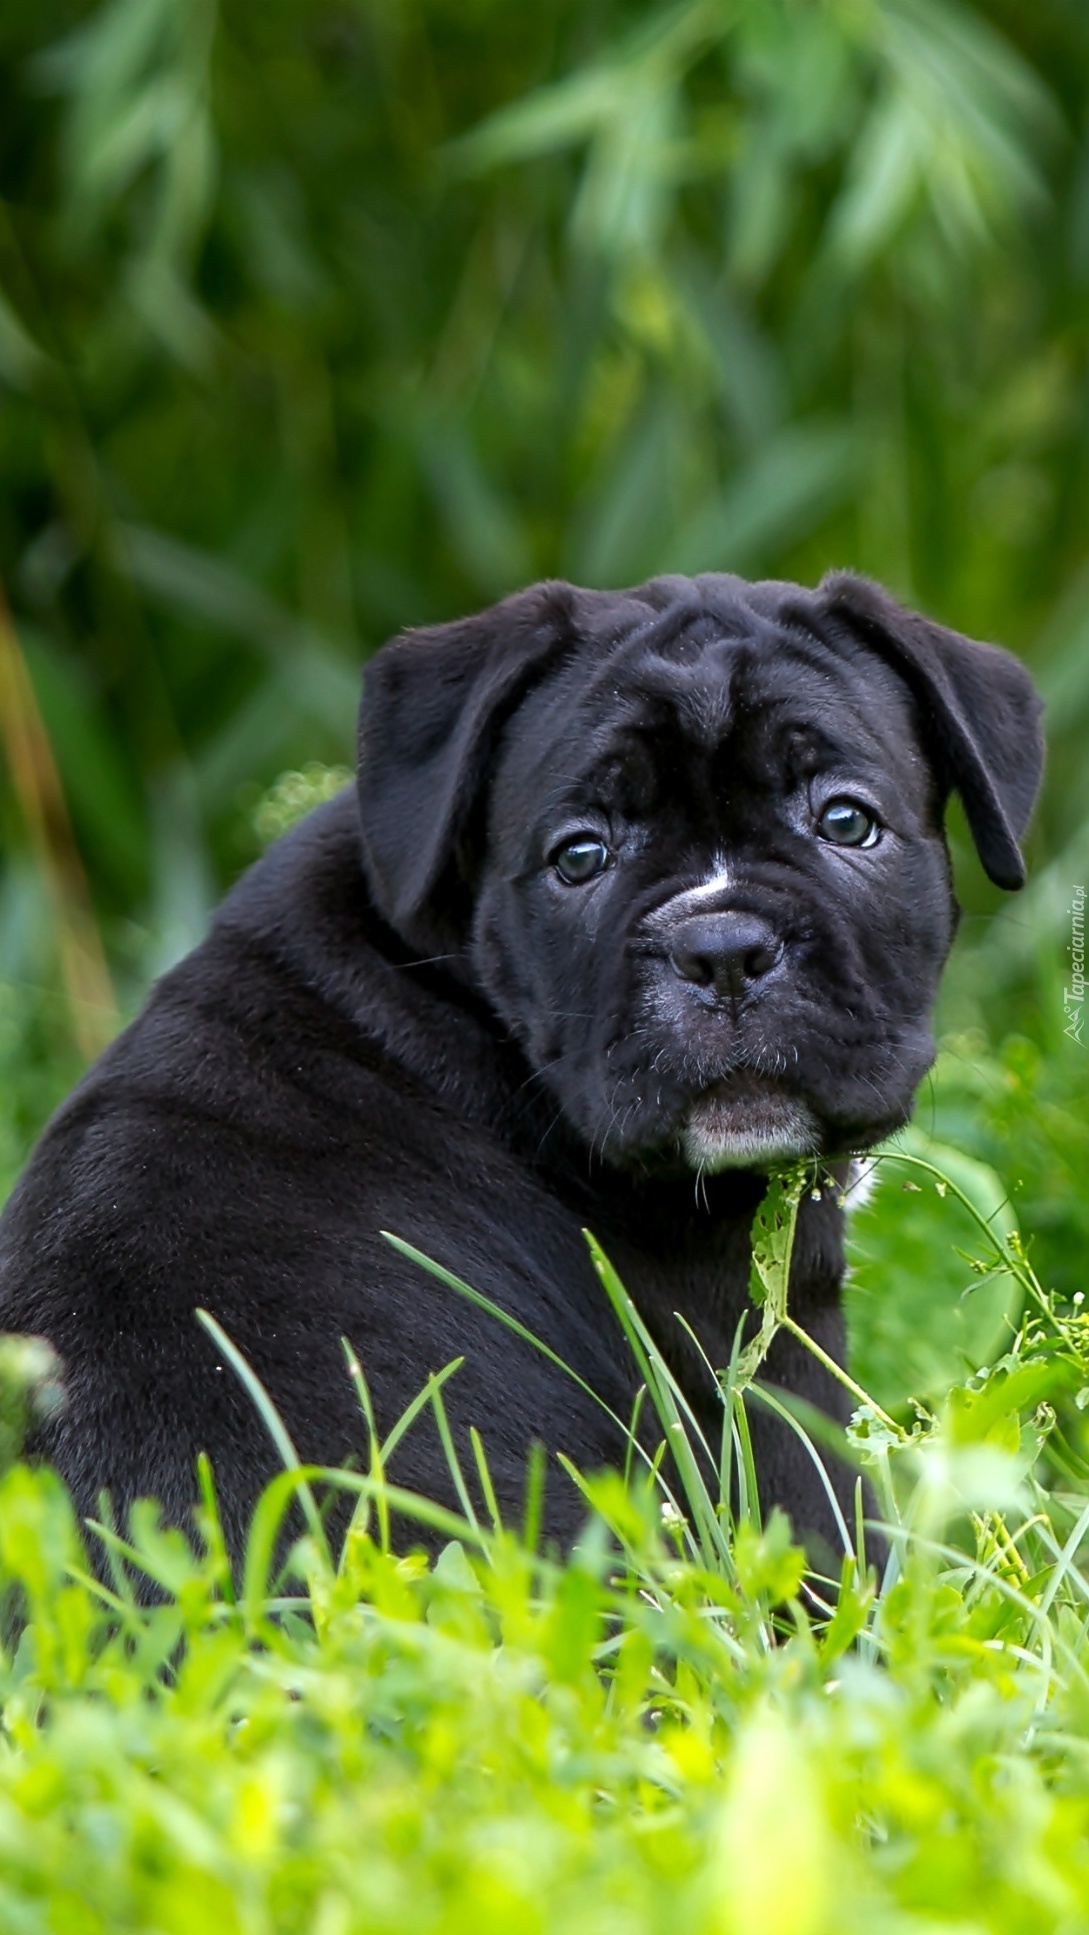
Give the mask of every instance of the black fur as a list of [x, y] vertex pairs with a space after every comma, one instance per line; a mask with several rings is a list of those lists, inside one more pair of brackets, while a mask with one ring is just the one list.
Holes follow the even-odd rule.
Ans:
[[[948, 790], [959, 788], [985, 866], [1006, 887], [1023, 878], [1018, 844], [1040, 776], [1038, 704], [1018, 662], [903, 611], [876, 586], [840, 573], [816, 590], [722, 577], [666, 578], [618, 595], [543, 584], [475, 617], [393, 641], [367, 670], [358, 785], [275, 846], [224, 902], [207, 941], [157, 986], [144, 1013], [98, 1062], [53, 1121], [0, 1223], [0, 1319], [51, 1339], [66, 1364], [68, 1407], [39, 1437], [87, 1512], [105, 1485], [119, 1508], [149, 1492], [186, 1523], [198, 1450], [211, 1453], [235, 1552], [255, 1497], [277, 1462], [259, 1417], [191, 1313], [211, 1308], [266, 1383], [305, 1461], [365, 1461], [364, 1430], [338, 1342], [343, 1332], [359, 1351], [386, 1431], [432, 1371], [463, 1355], [446, 1397], [460, 1446], [470, 1422], [481, 1429], [503, 1511], [518, 1516], [531, 1439], [591, 1470], [619, 1455], [607, 1416], [537, 1352], [393, 1251], [380, 1232], [394, 1231], [503, 1305], [626, 1417], [635, 1381], [627, 1351], [591, 1267], [581, 1229], [593, 1228], [716, 1436], [716, 1390], [673, 1314], [681, 1311], [720, 1366], [746, 1306], [749, 1225], [763, 1189], [759, 1151], [837, 1159], [902, 1125], [933, 1052], [930, 1009], [956, 921], [941, 821]], [[840, 1354], [841, 1211], [830, 1191], [803, 1204], [792, 1282], [793, 1311], [829, 1353]], [[764, 1421], [757, 1442], [764, 1502], [781, 1501], [802, 1530], [830, 1533], [828, 1504], [793, 1436]], [[391, 1479], [451, 1499], [438, 1433], [422, 1417], [391, 1459]], [[839, 1388], [787, 1337], [772, 1349], [769, 1378], [839, 1416]], [[858, 797], [881, 822], [876, 845], [837, 848], [814, 830], [828, 799]], [[603, 841], [610, 863], [585, 885], [565, 885], [552, 861], [576, 834]], [[568, 1541], [582, 1517], [577, 1492], [553, 1464], [547, 1488], [547, 1530]]]

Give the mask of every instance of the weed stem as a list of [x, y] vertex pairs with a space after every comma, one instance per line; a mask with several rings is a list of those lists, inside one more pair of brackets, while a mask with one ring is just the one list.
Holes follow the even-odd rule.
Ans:
[[782, 1326], [800, 1341], [822, 1365], [862, 1404], [872, 1411], [882, 1424], [902, 1441], [906, 1441], [908, 1434], [876, 1402], [796, 1321], [788, 1311], [784, 1311], [779, 1320]]

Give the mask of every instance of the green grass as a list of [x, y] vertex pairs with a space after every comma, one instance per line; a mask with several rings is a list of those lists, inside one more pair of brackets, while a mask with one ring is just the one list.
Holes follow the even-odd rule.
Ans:
[[[686, 1493], [670, 1500], [652, 1473], [585, 1474], [587, 1529], [564, 1563], [515, 1529], [451, 1516], [384, 1487], [384, 1447], [373, 1442], [368, 1473], [338, 1477], [359, 1499], [350, 1537], [335, 1561], [313, 1508], [283, 1577], [273, 1574], [277, 1535], [291, 1495], [328, 1474], [285, 1470], [260, 1502], [237, 1592], [226, 1568], [211, 1472], [203, 1472], [202, 1552], [138, 1507], [124, 1541], [106, 1526], [85, 1536], [108, 1555], [109, 1587], [96, 1582], [65, 1491], [52, 1473], [11, 1462], [0, 1482], [0, 1572], [12, 1636], [0, 1659], [0, 1928], [6, 1931], [409, 1934], [431, 1930], [797, 1935], [1076, 1931], [1089, 1923], [1089, 1591], [1078, 1562], [1089, 1525], [1089, 1479], [1080, 1406], [1089, 1387], [1089, 1317], [1041, 1287], [1007, 1211], [996, 1216], [957, 1182], [901, 1157], [894, 1166], [917, 1184], [907, 1196], [887, 1179], [877, 1200], [956, 1239], [971, 1279], [1004, 1287], [1000, 1354], [924, 1409], [860, 1404], [852, 1437], [869, 1463], [891, 1529], [882, 1575], [846, 1552], [839, 1580], [807, 1579], [783, 1515], [732, 1514], [693, 1461], [678, 1460]], [[766, 1335], [790, 1314], [783, 1299], [793, 1193], [789, 1178], [766, 1209], [756, 1251]], [[0, 1408], [9, 1456], [31, 1401], [51, 1401], [50, 1366], [8, 1341], [0, 1358]], [[657, 1415], [676, 1443], [684, 1404], [601, 1257], [599, 1271], [638, 1356]], [[752, 1486], [745, 1416], [756, 1359], [736, 1356], [725, 1383], [735, 1466]], [[448, 1540], [437, 1559], [388, 1549], [390, 1502]], [[133, 1590], [141, 1574], [157, 1589], [150, 1607]], [[441, 1378], [421, 1395], [442, 1414]], [[267, 1397], [250, 1392], [277, 1431]]]

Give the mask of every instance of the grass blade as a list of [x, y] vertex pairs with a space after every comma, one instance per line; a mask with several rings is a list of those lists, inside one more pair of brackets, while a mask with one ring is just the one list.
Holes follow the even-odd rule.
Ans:
[[[288, 1473], [301, 1472], [302, 1465], [294, 1444], [268, 1393], [247, 1360], [213, 1316], [206, 1309], [198, 1308], [195, 1313], [198, 1320], [228, 1361], [254, 1403]], [[324, 1524], [309, 1482], [303, 1478], [298, 1485], [299, 1503], [311, 1535], [331, 1568], [332, 1562]]]

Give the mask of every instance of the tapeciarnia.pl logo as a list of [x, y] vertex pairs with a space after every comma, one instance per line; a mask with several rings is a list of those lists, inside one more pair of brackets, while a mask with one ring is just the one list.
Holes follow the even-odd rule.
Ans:
[[1064, 988], [1064, 1008], [1066, 1019], [1064, 1034], [1081, 1043], [1084, 1016], [1085, 976], [1085, 937], [1084, 933], [1086, 890], [1084, 885], [1075, 884], [1070, 908], [1071, 926], [1070, 956], [1071, 960], [1071, 985]]

